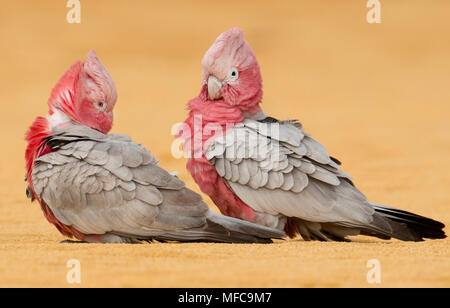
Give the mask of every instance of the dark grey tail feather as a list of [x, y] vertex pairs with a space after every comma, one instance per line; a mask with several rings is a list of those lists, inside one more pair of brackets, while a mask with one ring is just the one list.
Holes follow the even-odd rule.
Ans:
[[259, 225], [242, 220], [222, 215], [212, 214], [207, 218], [208, 226], [208, 230], [212, 229], [215, 230], [215, 228], [223, 229], [227, 232], [224, 234], [229, 234], [229, 238], [239, 241], [239, 239], [246, 239], [250, 238], [256, 240], [253, 242], [271, 242], [271, 239], [282, 239], [287, 236], [283, 231]]
[[412, 230], [409, 229], [405, 224], [396, 222], [386, 218], [376, 212], [373, 216], [374, 219], [371, 225], [376, 227], [369, 229], [376, 233], [381, 233], [380, 235], [390, 236], [397, 239], [404, 241], [423, 241], [422, 237]]
[[413, 233], [415, 233], [422, 241], [423, 238], [436, 239], [442, 239], [447, 237], [443, 229], [445, 226], [444, 224], [435, 220], [429, 218], [405, 211], [393, 208], [371, 203], [377, 213], [382, 216], [388, 221], [392, 224], [393, 221], [396, 225], [400, 225], [404, 226]]
[[282, 231], [262, 226], [245, 221], [221, 215], [211, 213], [206, 219], [207, 224], [202, 228], [188, 229], [182, 230], [164, 231], [158, 232], [159, 234], [151, 236], [141, 236], [122, 234], [116, 234], [121, 236], [133, 238], [146, 241], [154, 240], [163, 242], [167, 241], [190, 242], [209, 242], [232, 243], [272, 243], [272, 239], [282, 239], [287, 235]]
[[417, 234], [411, 230], [404, 224], [393, 221], [385, 218], [381, 215], [375, 212], [372, 217], [373, 217], [373, 221], [369, 224], [358, 224], [346, 222], [335, 223], [331, 225], [333, 225], [348, 228], [348, 230], [357, 230], [359, 234], [363, 235], [372, 236], [387, 240], [393, 237], [403, 241], [420, 241], [423, 239]]
[[343, 222], [315, 223], [296, 219], [298, 226], [298, 233], [307, 241], [311, 240], [326, 241], [347, 241], [346, 237], [358, 234], [377, 237], [381, 239], [388, 240], [394, 238], [404, 241], [423, 241], [424, 238], [441, 239], [446, 237], [445, 233], [442, 229], [446, 226], [440, 222], [408, 212], [375, 204], [371, 204], [376, 212], [372, 215], [373, 220], [369, 223]]
[[246, 234], [239, 233], [235, 232], [231, 232], [227, 230], [221, 226], [214, 223], [208, 223], [208, 229], [203, 231], [192, 231], [194, 230], [177, 232], [178, 231], [168, 232], [145, 240], [154, 240], [162, 242], [170, 241], [174, 241], [188, 243], [200, 243], [204, 242], [221, 243], [272, 243], [272, 240], [269, 238], [261, 238]]
[[[137, 236], [132, 237], [137, 240], [151, 242], [149, 241], [166, 242], [172, 242], [195, 243], [263, 243], [265, 244], [273, 242], [270, 238], [260, 238], [253, 236], [244, 234], [240, 234], [223, 230], [225, 229], [220, 227], [213, 231], [182, 231], [171, 231], [158, 235], [145, 237]], [[221, 228], [220, 232], [217, 231]]]

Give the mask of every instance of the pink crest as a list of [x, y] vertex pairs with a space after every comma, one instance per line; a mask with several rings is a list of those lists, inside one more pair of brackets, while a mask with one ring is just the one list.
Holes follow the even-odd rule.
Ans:
[[[106, 68], [100, 60], [96, 54], [94, 50], [91, 50], [88, 55], [82, 71], [80, 75], [80, 81], [79, 87], [88, 88], [81, 92], [97, 91], [101, 92], [104, 97], [104, 100], [108, 102], [108, 110], [112, 110], [117, 99], [117, 93], [116, 88], [114, 82], [111, 77]], [[90, 85], [90, 83], [85, 80], [89, 78], [95, 83]]]
[[203, 74], [203, 79], [206, 80], [210, 74], [215, 75], [217, 78], [222, 79], [226, 77], [228, 70], [232, 67], [236, 67], [243, 70], [247, 69], [253, 65], [257, 65], [256, 56], [248, 43], [246, 42], [243, 31], [236, 27], [234, 27], [220, 35], [206, 53], [202, 60]]

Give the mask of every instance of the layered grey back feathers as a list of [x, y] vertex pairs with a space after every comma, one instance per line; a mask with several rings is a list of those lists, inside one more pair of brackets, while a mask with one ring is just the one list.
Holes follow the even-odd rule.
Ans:
[[223, 136], [210, 140], [205, 155], [216, 168], [219, 175], [224, 178], [233, 191], [239, 198], [256, 211], [273, 215], [283, 215], [297, 218], [301, 221], [319, 223], [325, 226], [340, 238], [349, 234], [358, 234], [360, 229], [363, 233], [385, 237], [395, 236], [402, 239], [411, 240], [418, 239], [412, 233], [398, 224], [390, 222], [378, 215], [364, 195], [353, 186], [350, 176], [339, 169], [337, 161], [331, 158], [324, 147], [308, 135], [303, 132], [299, 123], [291, 121], [259, 121], [246, 119]]
[[[232, 222], [234, 229], [220, 224], [199, 195], [185, 187], [183, 182], [157, 165], [157, 161], [148, 150], [131, 141], [129, 137], [122, 135], [105, 135], [82, 125], [72, 125], [62, 130], [58, 131], [44, 141], [53, 149], [52, 153], [39, 157], [36, 161], [32, 172], [33, 188], [38, 198], [44, 200], [59, 221], [78, 230], [86, 235], [111, 234], [134, 239], [152, 239], [186, 241], [255, 242], [270, 242], [270, 238], [281, 238], [283, 234], [274, 230], [253, 225]], [[241, 228], [249, 232], [240, 233]]]

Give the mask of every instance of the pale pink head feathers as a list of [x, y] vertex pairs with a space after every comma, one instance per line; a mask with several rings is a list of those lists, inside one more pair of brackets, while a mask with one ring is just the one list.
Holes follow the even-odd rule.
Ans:
[[62, 111], [74, 121], [100, 131], [106, 133], [111, 129], [113, 120], [113, 109], [117, 98], [117, 94], [114, 82], [105, 67], [97, 56], [93, 50], [88, 54], [85, 62], [77, 62], [71, 66], [61, 78], [58, 83], [53, 89], [48, 102], [50, 111], [48, 112], [52, 114], [56, 108]]
[[218, 100], [222, 99], [230, 105], [238, 107], [244, 111], [250, 111], [256, 109], [262, 98], [262, 81], [259, 66], [255, 55], [249, 44], [245, 41], [244, 34], [240, 29], [235, 27], [221, 34], [216, 40], [206, 53], [202, 61], [202, 66], [203, 70], [202, 75], [203, 79], [206, 84], [205, 90], [208, 98], [211, 100]]

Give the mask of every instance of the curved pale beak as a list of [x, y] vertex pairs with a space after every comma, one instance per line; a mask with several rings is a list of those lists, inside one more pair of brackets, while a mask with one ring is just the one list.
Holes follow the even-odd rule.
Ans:
[[216, 76], [210, 75], [207, 82], [208, 96], [209, 99], [212, 100], [220, 99], [222, 96], [221, 91], [222, 87], [222, 83], [215, 77]]

